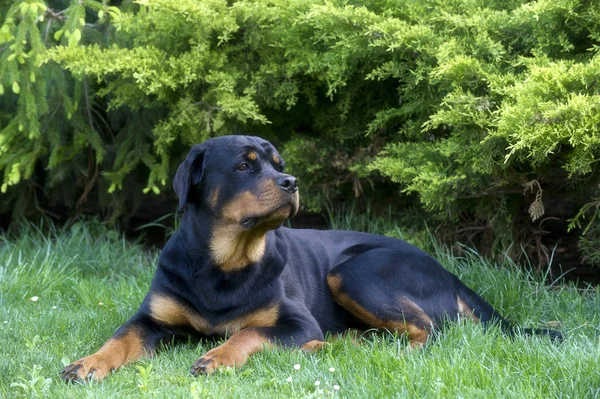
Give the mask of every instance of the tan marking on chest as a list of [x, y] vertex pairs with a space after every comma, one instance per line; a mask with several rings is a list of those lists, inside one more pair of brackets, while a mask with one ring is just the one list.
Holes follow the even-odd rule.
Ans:
[[200, 333], [207, 335], [218, 335], [233, 334], [247, 327], [269, 327], [276, 324], [279, 314], [279, 303], [273, 304], [266, 307], [223, 323], [213, 325], [206, 319], [197, 312], [179, 303], [172, 298], [162, 295], [156, 295], [151, 298], [150, 305], [150, 313], [152, 318], [162, 324], [170, 326], [190, 326]]
[[213, 235], [210, 244], [211, 254], [214, 261], [222, 271], [228, 272], [240, 270], [252, 263], [256, 263], [260, 261], [264, 255], [266, 246], [266, 232], [262, 230], [241, 231], [238, 225], [225, 224], [214, 226]]

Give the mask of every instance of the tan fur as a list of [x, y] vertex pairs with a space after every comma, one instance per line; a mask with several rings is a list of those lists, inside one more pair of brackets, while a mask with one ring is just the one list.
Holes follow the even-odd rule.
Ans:
[[190, 326], [201, 333], [208, 334], [212, 329], [210, 323], [196, 312], [189, 309], [168, 296], [158, 295], [153, 295], [150, 300], [150, 314], [153, 319], [162, 324], [169, 326]]
[[301, 346], [301, 349], [306, 351], [317, 352], [321, 350], [329, 344], [323, 341], [317, 340], [312, 340], [308, 342]]
[[[257, 190], [260, 195], [255, 195], [248, 191], [242, 192], [227, 204], [223, 208], [220, 220], [213, 229], [210, 245], [213, 261], [224, 271], [229, 272], [242, 269], [248, 265], [259, 261], [264, 256], [266, 241], [266, 232], [270, 229], [277, 227], [284, 219], [291, 216], [292, 211], [296, 213], [299, 200], [297, 192], [292, 196], [290, 205], [289, 199], [272, 179], [261, 184]], [[249, 230], [244, 229], [240, 223], [249, 217], [258, 217], [260, 221], [256, 228]]]
[[328, 274], [327, 277], [327, 283], [330, 290], [334, 298], [340, 293], [342, 286], [342, 280], [340, 276], [336, 275]]
[[154, 295], [150, 301], [150, 309], [152, 318], [161, 323], [170, 326], [190, 326], [201, 333], [207, 335], [211, 335], [215, 334], [223, 336], [227, 334], [233, 334], [245, 328], [252, 327], [269, 327], [275, 325], [279, 315], [279, 304], [275, 304], [221, 324], [213, 325], [194, 310], [189, 309], [185, 307], [172, 298], [160, 295]]
[[247, 154], [247, 158], [252, 161], [256, 160], [258, 158], [258, 154], [257, 156], [256, 152], [252, 151]]
[[193, 372], [211, 374], [220, 366], [240, 367], [246, 363], [249, 356], [261, 351], [266, 347], [271, 347], [272, 345], [268, 339], [260, 333], [254, 329], [247, 329], [241, 331], [234, 335], [223, 344], [209, 351], [205, 354], [196, 362], [192, 368]]
[[460, 314], [466, 318], [471, 318], [474, 322], [478, 323], [479, 321], [478, 317], [474, 314], [473, 310], [459, 297], [458, 296], [457, 301], [458, 309]]
[[222, 217], [224, 222], [240, 224], [244, 217], [255, 214], [259, 214], [265, 211], [264, 207], [259, 202], [256, 196], [249, 191], [244, 191], [238, 195], [226, 205], [222, 208]]
[[[356, 317], [370, 327], [387, 329], [387, 330], [401, 334], [406, 332], [412, 348], [419, 347], [425, 343], [429, 334], [427, 330], [402, 320], [384, 320], [370, 312], [358, 303], [352, 299], [342, 290], [343, 282], [340, 276], [334, 275], [327, 275], [327, 282], [334, 300]], [[411, 301], [412, 305], [411, 311], [415, 309], [419, 309], [424, 313], [421, 308]]]
[[234, 320], [242, 320], [241, 328], [256, 327], [270, 327], [275, 325], [279, 317], [279, 311], [280, 307], [278, 303], [270, 307], [262, 309], [241, 317]]
[[435, 324], [429, 316], [425, 313], [421, 307], [407, 297], [403, 296], [399, 298], [400, 308], [404, 310], [409, 314], [414, 317], [415, 317], [425, 325], [430, 326], [435, 326]]
[[279, 157], [275, 154], [273, 154], [272, 157], [274, 163], [279, 164], [281, 161]]
[[215, 225], [210, 246], [213, 260], [223, 271], [228, 272], [240, 270], [252, 263], [258, 262], [264, 256], [266, 244], [266, 231], [262, 230], [254, 231], [244, 231], [237, 225]]
[[429, 333], [424, 329], [418, 327], [413, 324], [405, 323], [405, 331], [407, 334], [410, 342], [410, 346], [415, 349], [424, 346], [427, 340]]
[[70, 380], [75, 379], [84, 380], [88, 380], [88, 374], [93, 373], [93, 379], [99, 381], [118, 368], [140, 358], [144, 355], [143, 341], [136, 329], [131, 328], [125, 334], [117, 338], [111, 338], [94, 354], [83, 358], [73, 363], [63, 371], [63, 376]]

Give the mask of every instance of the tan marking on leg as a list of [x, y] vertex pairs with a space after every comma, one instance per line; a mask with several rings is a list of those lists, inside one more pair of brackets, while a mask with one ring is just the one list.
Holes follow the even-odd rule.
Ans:
[[62, 378], [68, 381], [80, 380], [81, 381], [86, 381], [91, 378], [97, 381], [101, 380], [113, 371], [126, 364], [138, 359], [144, 355], [143, 340], [138, 331], [133, 327], [119, 337], [110, 339], [95, 353], [79, 360], [66, 367], [61, 374]]
[[219, 366], [240, 367], [246, 363], [249, 356], [261, 351], [266, 347], [271, 347], [272, 345], [266, 337], [253, 328], [243, 330], [234, 335], [223, 344], [207, 352], [198, 360], [194, 364], [191, 370], [192, 374], [212, 374]]
[[341, 291], [342, 285], [342, 281], [340, 276], [336, 275], [328, 274], [327, 277], [327, 283], [330, 290], [334, 298]]
[[180, 325], [185, 325], [189, 324], [189, 316], [186, 309], [172, 298], [161, 295], [153, 295], [150, 299], [149, 306], [150, 312], [150, 316], [159, 323], [171, 326]]
[[458, 308], [460, 315], [471, 319], [476, 323], [480, 322], [479, 321], [478, 317], [474, 314], [473, 310], [459, 297], [457, 297], [457, 302]]
[[385, 327], [381, 324], [386, 324], [386, 322], [381, 320], [359, 304], [350, 298], [346, 293], [342, 291], [343, 282], [339, 275], [333, 275], [329, 274], [327, 277], [327, 282], [333, 297], [333, 299], [356, 317], [363, 322], [372, 327]]
[[245, 328], [252, 327], [269, 327], [275, 325], [278, 318], [280, 305], [276, 303], [223, 323], [214, 325], [195, 311], [181, 304], [174, 299], [165, 295], [153, 295], [150, 300], [150, 314], [153, 319], [159, 323], [169, 326], [190, 326], [201, 333], [207, 335], [212, 335], [217, 334], [223, 336], [227, 334], [234, 334]]
[[406, 330], [410, 344], [411, 348], [415, 349], [423, 347], [427, 341], [429, 333], [425, 329], [417, 327], [413, 324], [406, 324]]
[[164, 295], [153, 295], [150, 300], [149, 309], [150, 307], [150, 316], [159, 323], [169, 326], [190, 326], [201, 333], [208, 335], [213, 331], [210, 322], [201, 316], [196, 312], [181, 304], [171, 297]]
[[[392, 332], [396, 332], [400, 334], [407, 333], [411, 346], [421, 346], [427, 341], [428, 333], [425, 329], [404, 321], [387, 320], [383, 320], [366, 309], [361, 305], [352, 299], [342, 290], [343, 282], [340, 276], [336, 275], [327, 275], [327, 282], [332, 293], [334, 300], [360, 320], [370, 326], [376, 328], [383, 328]], [[419, 307], [411, 301], [415, 306]]]
[[422, 323], [426, 326], [434, 327], [436, 325], [431, 318], [426, 314], [422, 308], [413, 301], [405, 296], [399, 297], [399, 303], [402, 310], [408, 315]]
[[279, 304], [277, 303], [265, 308], [257, 310], [249, 314], [237, 318], [229, 322], [221, 324], [214, 328], [216, 333], [224, 335], [225, 333], [234, 334], [245, 328], [254, 327], [270, 327], [275, 325], [279, 316]]
[[308, 342], [301, 346], [301, 349], [307, 351], [316, 352], [321, 350], [325, 347], [329, 345], [328, 343], [323, 341], [317, 340], [312, 340]]

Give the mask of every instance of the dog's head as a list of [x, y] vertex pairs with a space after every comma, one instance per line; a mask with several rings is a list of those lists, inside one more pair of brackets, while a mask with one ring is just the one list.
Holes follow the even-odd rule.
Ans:
[[248, 136], [224, 136], [211, 139], [193, 147], [184, 161], [179, 167], [173, 182], [174, 189], [179, 197], [179, 210], [191, 206], [198, 207], [212, 214], [217, 224], [235, 226], [242, 230], [266, 230], [278, 228], [284, 220], [295, 215], [298, 211], [299, 201], [298, 187], [296, 178], [283, 172], [286, 164], [271, 143], [258, 137]]

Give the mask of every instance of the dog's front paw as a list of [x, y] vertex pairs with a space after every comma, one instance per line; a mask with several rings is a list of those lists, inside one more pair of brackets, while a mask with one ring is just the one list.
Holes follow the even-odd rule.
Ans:
[[85, 382], [94, 379], [95, 381], [99, 381], [115, 370], [112, 367], [98, 355], [90, 355], [68, 365], [61, 373], [61, 378], [67, 382]]
[[219, 347], [213, 349], [205, 354], [193, 364], [190, 370], [192, 375], [198, 375], [205, 374], [209, 375], [214, 373], [220, 366], [239, 367], [243, 365], [246, 361], [244, 357], [238, 353], [234, 353], [227, 350], [222, 349]]

